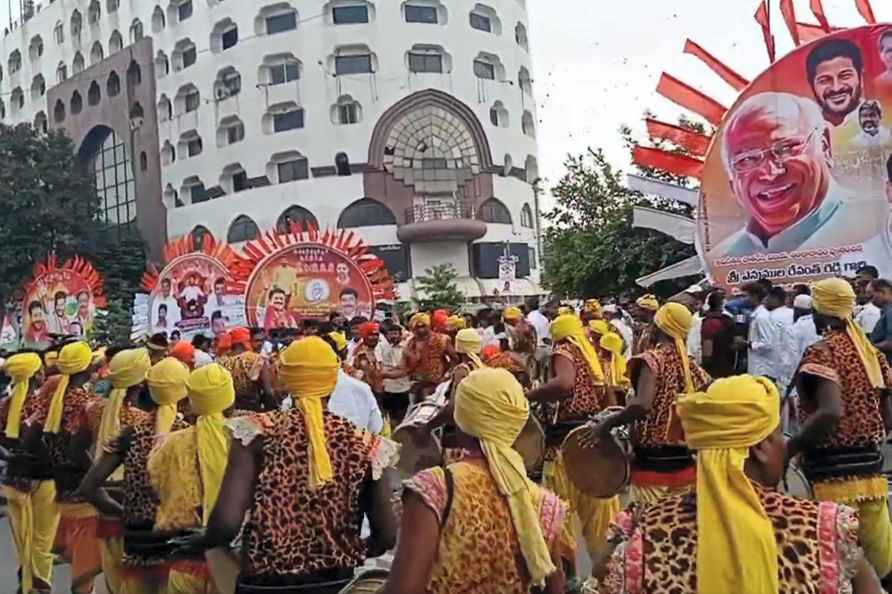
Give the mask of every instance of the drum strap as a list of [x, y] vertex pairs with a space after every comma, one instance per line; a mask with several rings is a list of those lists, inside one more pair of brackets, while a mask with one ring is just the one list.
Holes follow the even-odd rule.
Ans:
[[446, 496], [446, 501], [443, 515], [442, 526], [445, 526], [451, 510], [454, 496], [454, 476], [448, 467], [444, 467], [444, 475], [447, 493]]

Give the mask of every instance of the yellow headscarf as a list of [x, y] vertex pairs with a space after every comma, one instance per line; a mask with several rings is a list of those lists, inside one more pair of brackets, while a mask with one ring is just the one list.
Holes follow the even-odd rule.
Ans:
[[599, 319], [603, 317], [603, 309], [601, 304], [598, 299], [588, 299], [585, 303], [585, 311], [586, 311], [594, 316]]
[[146, 378], [150, 395], [157, 405], [155, 425], [155, 433], [160, 435], [169, 433], [176, 419], [177, 411], [177, 403], [187, 396], [186, 384], [190, 375], [189, 368], [181, 361], [173, 357], [167, 357], [149, 369]]
[[330, 332], [329, 336], [335, 344], [339, 352], [347, 349], [349, 343], [344, 333], [340, 332]]
[[58, 356], [59, 356], [57, 351], [49, 351], [44, 354], [44, 363], [47, 368], [54, 368], [58, 360]]
[[608, 332], [602, 335], [599, 343], [601, 348], [610, 353], [610, 365], [608, 371], [608, 380], [611, 385], [620, 385], [628, 382], [626, 377], [627, 371], [627, 364], [623, 355], [623, 339], [616, 333], [612, 332]]
[[60, 350], [55, 366], [60, 373], [59, 380], [52, 398], [48, 413], [44, 425], [44, 433], [58, 433], [61, 429], [64, 406], [64, 398], [69, 386], [71, 376], [85, 371], [90, 368], [93, 361], [93, 353], [89, 346], [86, 342], [76, 342], [67, 345]]
[[590, 330], [597, 335], [602, 336], [610, 332], [610, 328], [607, 322], [601, 318], [597, 320], [590, 320], [588, 325]]
[[650, 294], [646, 294], [636, 300], [636, 305], [644, 310], [655, 312], [659, 309], [660, 305], [658, 299], [654, 295]]
[[654, 318], [656, 326], [675, 341], [675, 345], [682, 361], [686, 393], [692, 393], [694, 389], [686, 344], [686, 338], [693, 324], [693, 316], [688, 308], [678, 303], [673, 302], [662, 306], [657, 312]]
[[833, 278], [820, 281], [812, 285], [811, 291], [813, 308], [815, 312], [840, 319], [845, 322], [847, 334], [853, 342], [866, 372], [874, 388], [886, 388], [876, 349], [867, 338], [861, 329], [852, 318], [856, 301], [856, 296], [850, 284], [842, 279]]
[[457, 353], [467, 355], [477, 369], [485, 367], [485, 365], [479, 356], [482, 349], [482, 341], [480, 335], [476, 330], [470, 329], [462, 329], [457, 334], [455, 340], [455, 349]]
[[447, 328], [450, 330], [461, 330], [467, 328], [467, 323], [466, 319], [462, 316], [458, 315], [452, 315], [447, 320]]
[[[142, 348], [119, 351], [111, 360], [109, 364], [109, 378], [112, 384], [112, 390], [103, 409], [94, 451], [95, 455], [99, 456], [105, 443], [117, 437], [121, 430], [120, 415], [128, 389], [143, 382], [151, 364], [148, 351]], [[121, 468], [112, 478], [119, 480], [124, 474]]]
[[517, 307], [507, 307], [503, 312], [503, 320], [518, 320], [523, 319], [523, 313], [521, 309]]
[[689, 447], [697, 451], [697, 576], [698, 594], [740, 591], [743, 583], [747, 594], [778, 594], [777, 546], [773, 527], [750, 481], [744, 474], [744, 465], [749, 455], [749, 448], [762, 442], [780, 426], [780, 401], [778, 391], [772, 382], [764, 378], [746, 375], [716, 380], [706, 392], [688, 395], [678, 399], [677, 408]]
[[294, 396], [304, 417], [310, 446], [310, 473], [309, 482], [312, 489], [322, 487], [333, 479], [333, 471], [325, 437], [322, 399], [330, 395], [336, 384], [340, 365], [337, 357], [328, 344], [316, 337], [310, 337], [294, 342], [280, 354], [278, 379], [282, 386]]
[[462, 381], [457, 390], [454, 415], [456, 423], [463, 432], [479, 439], [492, 476], [501, 494], [507, 498], [512, 519], [524, 558], [533, 583], [539, 584], [555, 570], [531, 495], [532, 485], [528, 478], [522, 458], [512, 446], [529, 418], [529, 404], [519, 383], [508, 370], [487, 368], [473, 371]]
[[198, 417], [194, 428], [196, 433], [200, 478], [203, 489], [202, 499], [203, 525], [206, 525], [218, 497], [226, 467], [230, 446], [229, 436], [225, 428], [225, 419], [223, 412], [234, 404], [235, 394], [233, 380], [229, 372], [218, 364], [210, 364], [192, 372], [186, 383], [191, 409]]
[[423, 313], [415, 313], [410, 319], [409, 325], [410, 329], [412, 329], [418, 326], [431, 326], [431, 318], [429, 314]]
[[5, 436], [10, 439], [18, 439], [20, 435], [21, 416], [24, 404], [28, 394], [31, 378], [35, 376], [43, 364], [40, 356], [35, 353], [22, 353], [13, 356], [6, 360], [4, 370], [12, 381], [12, 393], [5, 430]]
[[573, 308], [568, 306], [562, 306], [557, 309], [558, 316], [569, 315], [575, 315], [575, 312]]
[[578, 348], [589, 365], [595, 384], [602, 384], [604, 380], [604, 373], [598, 355], [591, 343], [585, 335], [581, 319], [575, 315], [561, 315], [554, 320], [550, 327], [551, 338], [556, 343], [565, 339]]

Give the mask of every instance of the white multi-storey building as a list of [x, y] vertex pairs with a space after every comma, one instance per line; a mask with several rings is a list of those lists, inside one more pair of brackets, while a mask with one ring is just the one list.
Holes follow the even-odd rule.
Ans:
[[156, 256], [167, 238], [208, 232], [235, 244], [292, 221], [308, 221], [322, 228], [353, 228], [388, 264], [405, 298], [413, 295], [412, 279], [434, 264], [450, 261], [459, 271], [462, 288], [471, 296], [491, 295], [506, 288], [498, 280], [500, 255], [516, 255], [518, 281], [511, 284], [511, 295], [540, 293], [537, 246], [538, 208], [533, 182], [537, 177], [536, 112], [533, 98], [525, 0], [163, 0], [47, 0], [35, 4], [24, 0], [23, 17], [0, 39], [2, 116], [6, 123], [30, 122], [44, 129], [63, 129], [73, 138], [85, 166], [95, 172], [106, 221], [137, 224]]

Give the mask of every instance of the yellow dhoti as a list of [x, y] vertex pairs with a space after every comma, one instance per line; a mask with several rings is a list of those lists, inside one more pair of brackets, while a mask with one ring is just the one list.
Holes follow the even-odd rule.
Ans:
[[881, 578], [888, 576], [892, 571], [892, 527], [888, 507], [888, 484], [885, 477], [880, 476], [838, 481], [818, 482], [813, 485], [815, 498], [820, 501], [831, 501], [847, 505], [856, 509], [859, 516], [859, 539], [866, 557]]
[[620, 501], [618, 496], [607, 499], [600, 499], [586, 495], [578, 490], [567, 475], [561, 452], [557, 451], [554, 460], [545, 462], [543, 470], [543, 485], [568, 502], [571, 512], [578, 517], [582, 530], [582, 535], [590, 554], [599, 551], [605, 543], [607, 531], [611, 522], [621, 509]]
[[168, 576], [149, 575], [141, 576], [125, 574], [121, 581], [121, 586], [117, 594], [168, 594], [167, 584], [168, 580]]
[[206, 563], [202, 562], [178, 562], [174, 566], [168, 577], [166, 594], [219, 594]]
[[122, 567], [121, 564], [123, 552], [123, 540], [119, 537], [111, 537], [109, 538], [99, 538], [99, 544], [102, 572], [107, 588], [110, 593], [117, 593], [121, 592], [122, 577], [121, 572]]
[[58, 508], [55, 501], [56, 489], [53, 481], [40, 481], [31, 492], [20, 491], [12, 487], [4, 487], [4, 494], [8, 501], [9, 521], [13, 540], [21, 572], [23, 591], [28, 593], [37, 581], [48, 585], [52, 584], [53, 558], [52, 549], [60, 517]]

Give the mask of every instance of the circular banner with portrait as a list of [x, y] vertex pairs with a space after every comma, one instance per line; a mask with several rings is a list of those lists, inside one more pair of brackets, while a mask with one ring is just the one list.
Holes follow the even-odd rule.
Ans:
[[41, 262], [35, 267], [33, 279], [25, 285], [23, 290], [20, 339], [25, 348], [40, 348], [50, 345], [56, 338], [67, 337], [86, 338], [93, 327], [96, 309], [106, 307], [102, 278], [90, 263], [78, 257], [74, 257], [60, 266], [55, 256], [51, 255], [46, 262]]
[[869, 26], [835, 33], [793, 50], [750, 84], [724, 118], [706, 158], [702, 182], [698, 226], [698, 246], [714, 281], [729, 288], [766, 277], [779, 284], [806, 282], [829, 276], [852, 276], [862, 264], [873, 264], [885, 274], [892, 272], [892, 229], [889, 206], [892, 201], [892, 26]]
[[144, 313], [143, 334], [153, 335], [162, 334], [170, 341], [193, 338], [197, 334], [214, 336], [233, 327], [244, 325], [244, 283], [234, 271], [238, 269], [239, 256], [227, 244], [219, 244], [210, 234], [203, 234], [199, 243], [190, 235], [170, 243], [165, 250], [169, 260], [160, 272], [151, 266], [142, 281], [148, 297]]
[[375, 310], [376, 300], [395, 298], [394, 284], [380, 258], [367, 253], [365, 245], [351, 234], [327, 232], [321, 235], [315, 230], [304, 231], [296, 228], [289, 233], [283, 234], [272, 231], [245, 247], [247, 257], [254, 257], [254, 267], [247, 283], [246, 296], [246, 312], [248, 324], [270, 331], [281, 328], [297, 328], [305, 319], [326, 319], [331, 313], [337, 313], [348, 319], [358, 316], [370, 318]]

